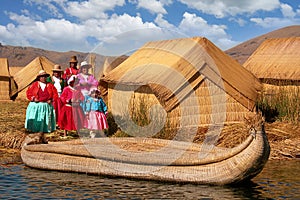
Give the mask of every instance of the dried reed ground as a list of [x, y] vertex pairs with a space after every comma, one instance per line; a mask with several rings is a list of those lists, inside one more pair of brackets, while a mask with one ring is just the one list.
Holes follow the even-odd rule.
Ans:
[[[22, 100], [18, 100], [16, 101], [0, 101], [0, 146], [2, 146], [0, 150], [0, 158], [4, 156], [4, 152], [14, 154], [17, 152], [11, 149], [18, 149], [26, 134], [24, 126], [26, 108], [29, 102]], [[266, 131], [271, 147], [271, 152], [270, 159], [300, 159], [300, 125], [290, 124], [292, 123], [275, 122], [273, 123], [266, 123], [265, 126]], [[242, 142], [247, 135], [247, 131], [244, 126], [237, 124], [229, 126], [225, 126], [224, 129], [221, 133], [218, 142], [218, 146], [223, 146], [230, 147]], [[61, 131], [55, 131], [56, 132], [47, 135], [48, 140], [54, 141], [58, 140]], [[203, 141], [203, 135], [200, 134], [195, 137], [195, 142]], [[206, 131], [204, 130], [199, 130], [199, 133]], [[7, 150], [4, 151], [3, 147]]]

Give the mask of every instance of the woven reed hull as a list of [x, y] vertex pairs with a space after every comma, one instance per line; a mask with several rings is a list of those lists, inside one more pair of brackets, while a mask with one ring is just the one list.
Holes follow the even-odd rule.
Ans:
[[[193, 145], [180, 157], [174, 162], [167, 165], [163, 162], [159, 162], [160, 157], [162, 161], [169, 156], [160, 154], [156, 158], [150, 156], [149, 159], [145, 158], [144, 161], [136, 157], [112, 153], [110, 158], [104, 153], [101, 158], [101, 153], [97, 154], [97, 159], [91, 155], [92, 150], [84, 152], [82, 143], [62, 143], [53, 145], [51, 144], [27, 145], [22, 148], [21, 155], [23, 162], [28, 166], [41, 169], [84, 173], [98, 175], [103, 175], [142, 179], [162, 181], [183, 182], [202, 184], [223, 185], [236, 183], [251, 179], [260, 173], [268, 159], [270, 151], [269, 144], [265, 135], [263, 132], [257, 132], [255, 139], [251, 136], [243, 143], [232, 150], [222, 150], [216, 149], [210, 152], [204, 160], [199, 159], [194, 163], [194, 157], [189, 158], [188, 156], [199, 150], [199, 146]], [[145, 144], [164, 144], [163, 140], [153, 140], [149, 138], [144, 140], [139, 140], [138, 142], [144, 141]], [[113, 139], [121, 144], [130, 142], [135, 139], [117, 138], [119, 139]], [[169, 147], [175, 151], [183, 147], [179, 141], [178, 145], [175, 141], [175, 145]], [[87, 146], [100, 142], [96, 140], [96, 143], [91, 142], [84, 145]], [[101, 149], [106, 149], [102, 144]]]

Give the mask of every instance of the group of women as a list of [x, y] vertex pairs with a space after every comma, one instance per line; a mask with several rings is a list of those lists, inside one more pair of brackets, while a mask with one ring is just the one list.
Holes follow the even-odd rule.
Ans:
[[58, 128], [64, 130], [63, 137], [67, 136], [69, 131], [78, 131], [83, 128], [90, 129], [90, 137], [95, 137], [97, 131], [109, 128], [108, 127], [107, 118], [107, 107], [102, 98], [99, 90], [98, 89], [98, 82], [93, 75], [89, 74], [88, 71], [91, 65], [85, 61], [81, 62], [80, 69], [77, 69], [78, 62], [76, 56], [72, 56], [67, 69], [64, 72], [59, 65], [54, 65], [52, 77], [42, 69], [37, 76], [35, 81], [28, 87], [26, 94], [29, 102], [26, 112], [25, 128], [30, 132], [37, 132], [48, 133], [52, 132]]

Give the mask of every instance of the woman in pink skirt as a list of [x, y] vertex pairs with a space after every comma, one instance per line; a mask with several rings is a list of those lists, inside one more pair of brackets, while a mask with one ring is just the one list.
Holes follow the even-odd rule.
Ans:
[[101, 99], [100, 91], [95, 89], [90, 92], [90, 95], [86, 96], [84, 104], [84, 110], [87, 116], [87, 118], [85, 122], [85, 128], [89, 129], [91, 138], [94, 138], [96, 135], [95, 131], [99, 130], [108, 129], [108, 124], [106, 116], [107, 116], [107, 107], [102, 98]]

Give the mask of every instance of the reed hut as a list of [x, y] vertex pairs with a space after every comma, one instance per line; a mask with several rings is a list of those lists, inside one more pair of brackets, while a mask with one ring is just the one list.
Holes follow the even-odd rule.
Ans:
[[14, 84], [14, 82], [9, 70], [9, 66], [7, 58], [0, 58], [0, 100], [10, 100], [12, 95], [13, 90], [17, 89], [16, 88]]
[[[45, 57], [41, 56], [42, 57], [37, 57], [19, 71], [16, 73], [15, 73], [13, 77], [15, 82], [17, 86], [17, 88], [13, 93], [12, 95], [15, 95], [23, 91], [35, 80], [37, 75], [40, 70], [44, 70], [51, 75], [54, 64], [54, 63]], [[25, 95], [19, 95], [23, 97]]]
[[293, 116], [297, 121], [300, 120], [300, 80], [300, 37], [292, 37], [288, 38], [277, 38], [265, 40], [257, 49], [246, 61], [243, 66], [250, 71], [261, 80], [263, 87], [261, 101], [264, 101], [269, 104], [273, 109], [282, 110], [283, 113]]
[[145, 113], [144, 118], [148, 119], [147, 123], [138, 124], [146, 127], [157, 128], [155, 124], [162, 121], [170, 128], [181, 128], [183, 127], [192, 128], [214, 124], [234, 123], [241, 122], [248, 113], [254, 110], [256, 101], [261, 87], [261, 83], [255, 76], [226, 54], [206, 38], [198, 37], [188, 38], [148, 42], [103, 78], [102, 81], [107, 83], [107, 101], [108, 107], [114, 116], [118, 116], [123, 119], [118, 121], [119, 125], [129, 121], [125, 119], [130, 118], [136, 123], [138, 123], [136, 119], [140, 113]]

